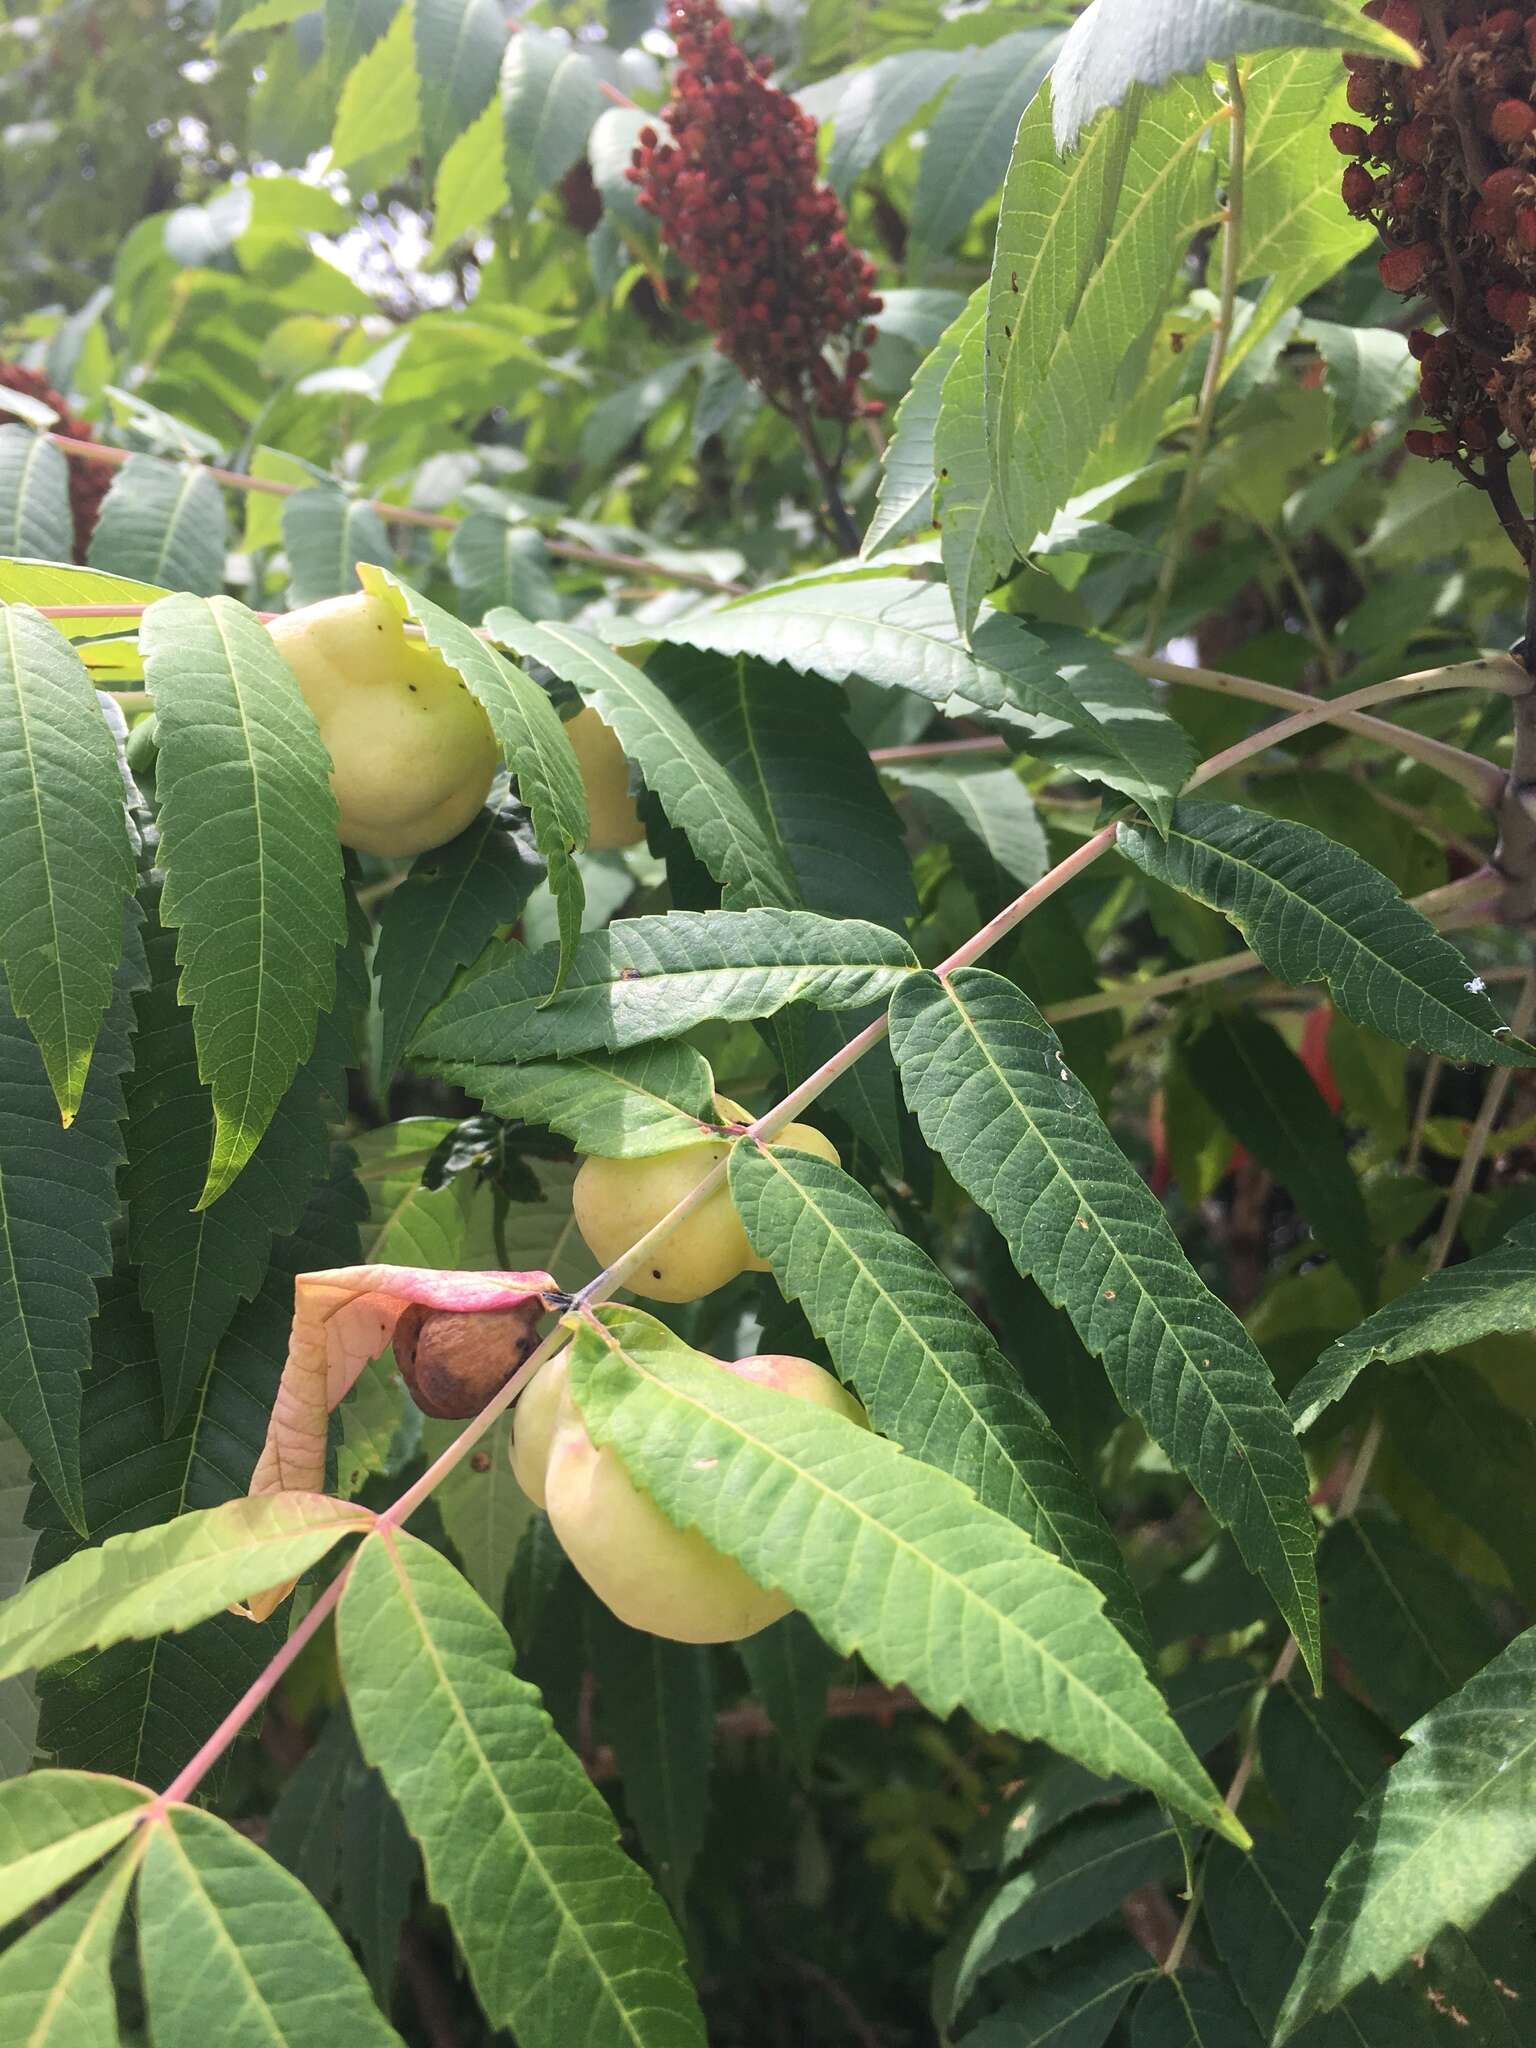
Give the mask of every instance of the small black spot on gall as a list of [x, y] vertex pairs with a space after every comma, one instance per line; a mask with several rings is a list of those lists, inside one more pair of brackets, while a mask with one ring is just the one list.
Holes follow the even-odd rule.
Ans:
[[662, 1277], [661, 1269], [652, 1268], [652, 1275], [653, 1279], [660, 1280]]

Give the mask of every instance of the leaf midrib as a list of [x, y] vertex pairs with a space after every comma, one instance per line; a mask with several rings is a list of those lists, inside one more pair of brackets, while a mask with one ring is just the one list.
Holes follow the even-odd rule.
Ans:
[[[27, 694], [22, 683], [21, 653], [17, 641], [15, 608], [6, 604], [3, 608], [9, 669], [13, 682], [27, 784], [36, 823], [38, 860], [43, 872], [48, 915], [48, 929], [52, 936], [57, 990], [67, 1074], [73, 1072], [74, 1060], [70, 1000], [64, 972], [65, 950], [56, 906], [58, 894], [54, 881], [49, 838], [42, 802], [42, 778], [33, 741]], [[39, 1048], [47, 1065], [46, 1053], [40, 1044]], [[81, 1076], [82, 1094], [85, 1076]]]

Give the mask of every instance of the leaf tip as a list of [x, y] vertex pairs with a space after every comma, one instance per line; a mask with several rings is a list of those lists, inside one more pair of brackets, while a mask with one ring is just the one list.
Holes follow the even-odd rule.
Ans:
[[1253, 1837], [1235, 1813], [1223, 1804], [1217, 1823], [1218, 1830], [1224, 1838], [1230, 1841], [1240, 1850], [1246, 1853], [1253, 1849]]

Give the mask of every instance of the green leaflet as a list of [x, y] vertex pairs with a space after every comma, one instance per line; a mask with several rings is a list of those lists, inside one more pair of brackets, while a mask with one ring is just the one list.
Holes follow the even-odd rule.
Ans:
[[[485, 1464], [477, 1457], [463, 1458], [434, 1491], [444, 1527], [470, 1585], [493, 1612], [502, 1611], [507, 1581], [522, 1537], [537, 1510], [514, 1478], [510, 1463], [511, 1417], [504, 1415], [484, 1438]], [[462, 1432], [462, 1423], [426, 1420], [422, 1433], [424, 1455], [435, 1457]]]
[[[330, 145], [337, 165], [358, 178], [388, 176], [403, 170], [419, 144], [420, 82], [414, 36], [415, 7], [400, 5], [386, 13], [374, 0], [326, 0], [326, 37], [340, 90], [335, 103]], [[359, 57], [343, 70], [348, 48], [357, 48]]]
[[1497, 1652], [1500, 1637], [1467, 1583], [1441, 1555], [1423, 1546], [1384, 1510], [1369, 1507], [1329, 1530], [1321, 1548], [1320, 1569], [1329, 1612], [1330, 1636], [1346, 1658], [1360, 1694], [1393, 1730], [1404, 1729], [1465, 1683]]
[[521, 797], [531, 816], [535, 843], [547, 862], [549, 883], [558, 909], [561, 971], [567, 968], [580, 933], [584, 896], [582, 877], [571, 853], [587, 839], [588, 819], [579, 769], [558, 717], [547, 695], [514, 665], [499, 656], [458, 619], [420, 595], [391, 572], [362, 563], [358, 573], [365, 588], [381, 596], [391, 592], [402, 601], [406, 615], [421, 627], [427, 641], [457, 672], [486, 713]]
[[680, 1924], [685, 1925], [684, 1902], [690, 1872], [703, 1842], [715, 1743], [713, 1663], [709, 1647], [675, 1642], [624, 1626], [594, 1599], [588, 1612], [587, 1643], [597, 1684], [601, 1724], [613, 1747], [624, 1789], [624, 1801], [657, 1882]]
[[939, 762], [917, 764], [893, 763], [881, 769], [886, 778], [911, 795], [917, 813], [948, 848], [958, 871], [969, 887], [983, 915], [990, 915], [1021, 889], [1039, 880], [1051, 865], [1045, 830], [1027, 786], [1011, 768], [992, 766], [976, 761]]
[[1003, 194], [987, 307], [984, 388], [993, 480], [1014, 553], [1023, 556], [1069, 498], [1109, 420], [1135, 388], [1150, 347], [1153, 324], [1167, 302], [1176, 263], [1197, 218], [1209, 206], [1212, 154], [1203, 145], [1215, 108], [1210, 94], [1175, 81], [1152, 96], [1137, 95], [1122, 112], [1101, 115], [1075, 155], [1061, 160], [1052, 135], [1052, 94], [1043, 89], [1022, 119]]
[[70, 1771], [42, 1769], [0, 1785], [0, 1926], [18, 1918], [98, 1860], [129, 1834], [152, 1793], [121, 1778]]
[[155, 2048], [205, 2048], [211, 2024], [230, 2041], [251, 2040], [286, 2048], [401, 2048], [400, 2038], [384, 2019], [338, 1931], [305, 1887], [270, 1857], [218, 1818], [181, 1805], [154, 1828], [145, 1856], [138, 1900], [140, 1961]]
[[176, 463], [137, 453], [115, 472], [88, 549], [91, 568], [172, 590], [213, 598], [222, 588], [225, 578], [226, 512], [223, 492], [201, 463]]
[[[1123, 1778], [1103, 1779], [1070, 1760], [1059, 1759], [1028, 1777], [1021, 1788], [988, 1815], [984, 1850], [978, 1861], [995, 1862], [1000, 1873], [1013, 1869], [1067, 1821], [1089, 1809], [1122, 1803], [1131, 1789]], [[1252, 1667], [1236, 1659], [1208, 1659], [1190, 1665], [1167, 1682], [1163, 1689], [1176, 1724], [1202, 1760], [1233, 1732], [1261, 1690], [1262, 1680]], [[1244, 1853], [1233, 1849], [1231, 1853], [1241, 1861]]]
[[1147, 1981], [1153, 1968], [1146, 1951], [1133, 1941], [1122, 1939], [1103, 1942], [1078, 1959], [1054, 1970], [1048, 1980], [1017, 1992], [993, 2015], [960, 2039], [958, 2048], [1102, 2048], [1136, 1987]]
[[1061, 33], [1046, 27], [1025, 29], [969, 53], [957, 77], [928, 126], [912, 208], [914, 238], [922, 253], [946, 251], [960, 237], [976, 210], [995, 193], [1005, 177], [1019, 121], [1059, 52]]
[[[295, 1271], [355, 1263], [359, 1256], [355, 1189], [341, 1154], [334, 1178], [321, 1184], [293, 1235], [273, 1248], [267, 1274], [254, 1298], [236, 1309], [196, 1402], [176, 1430], [167, 1436], [162, 1401], [162, 1363], [151, 1322], [139, 1306], [132, 1274], [116, 1272], [103, 1283], [82, 1407], [81, 1462], [86, 1515], [98, 1539], [166, 1524], [174, 1517], [243, 1495], [264, 1439], [291, 1327]], [[183, 1633], [123, 1642], [50, 1669], [39, 1677], [40, 1745], [60, 1761], [162, 1785], [176, 1774], [281, 1646], [288, 1615], [263, 1625], [223, 1612]], [[53, 1502], [35, 1493], [28, 1515], [41, 1530], [33, 1571], [58, 1564], [81, 1547]]]
[[339, 84], [374, 46], [387, 29], [399, 9], [399, 0], [324, 0], [324, 25], [326, 56], [333, 83]]
[[58, 631], [29, 606], [8, 604], [0, 614], [0, 756], [9, 764], [0, 783], [0, 842], [7, 848], [6, 915], [0, 934], [0, 953], [14, 1010], [32, 1025], [65, 1124], [78, 1112], [98, 1026], [109, 1002], [123, 942], [122, 904], [136, 877], [116, 752], [87, 673]]
[[1087, 1348], [1101, 1356], [1122, 1405], [1139, 1417], [1176, 1467], [1187, 1475], [1266, 1583], [1316, 1671], [1320, 1654], [1316, 1581], [1305, 1468], [1267, 1366], [1235, 1316], [1209, 1292], [1188, 1263], [1160, 1206], [1120, 1152], [1081, 1083], [1065, 1068], [1056, 1034], [1012, 983], [982, 970], [964, 969], [945, 979], [914, 977], [892, 1000], [892, 1039], [904, 1090], [929, 1143], [1004, 1234], [1016, 1265], [1069, 1314]]
[[390, 893], [380, 913], [374, 967], [381, 1017], [379, 1073], [386, 1078], [400, 1065], [404, 1049], [434, 1001], [439, 999], [459, 968], [473, 960], [499, 927], [513, 925], [543, 874], [543, 864], [507, 813], [487, 805], [452, 842], [417, 856], [405, 881]]
[[1102, 1595], [953, 1479], [840, 1416], [728, 1376], [639, 1310], [608, 1307], [579, 1320], [571, 1352], [570, 1387], [595, 1440], [610, 1445], [670, 1518], [736, 1558], [760, 1584], [780, 1587], [840, 1653], [859, 1652], [884, 1683], [905, 1683], [941, 1718], [961, 1704], [984, 1725], [1043, 1739], [1103, 1774], [1119, 1771], [1209, 1825], [1241, 1834], [1173, 1723], [1137, 1657], [1102, 1612]]
[[1392, 1375], [1383, 1390], [1389, 1437], [1396, 1457], [1445, 1510], [1481, 1538], [1503, 1565], [1519, 1599], [1528, 1609], [1536, 1600], [1536, 1440], [1536, 1421], [1501, 1403], [1481, 1372], [1447, 1360], [1425, 1361], [1417, 1369]]
[[1289, 1395], [1289, 1405], [1298, 1433], [1310, 1429], [1326, 1409], [1342, 1397], [1362, 1370], [1375, 1361], [1402, 1366], [1425, 1354], [1447, 1352], [1494, 1334], [1519, 1334], [1536, 1329], [1536, 1218], [1524, 1218], [1492, 1249], [1456, 1266], [1427, 1276], [1329, 1347]]
[[369, 502], [327, 484], [298, 490], [281, 502], [281, 537], [289, 563], [288, 608], [293, 609], [333, 596], [354, 591], [359, 587], [355, 565], [359, 562], [392, 564], [393, 553], [383, 519]]
[[[901, 932], [918, 909], [900, 822], [864, 747], [846, 723], [840, 698], [824, 681], [741, 655], [729, 663], [683, 648], [662, 647], [650, 659], [657, 686], [699, 743], [724, 767], [734, 788], [737, 816], [747, 809], [763, 820], [786, 873], [780, 904], [833, 916], [863, 918]], [[899, 1157], [894, 1073], [883, 1045], [834, 1080], [824, 1099], [887, 1163]], [[871, 1021], [872, 1009], [830, 1015], [801, 1007], [793, 1010], [779, 1033], [790, 1082], [803, 1078]]]
[[670, 822], [685, 834], [698, 857], [722, 887], [725, 908], [744, 909], [765, 904], [792, 905], [796, 900], [795, 884], [783, 850], [728, 769], [652, 678], [583, 631], [555, 623], [533, 624], [503, 606], [486, 617], [486, 631], [523, 658], [537, 659], [574, 686], [617, 736], [627, 756], [638, 763], [646, 787], [654, 790]]
[[168, 1523], [114, 1537], [96, 1548], [83, 1550], [34, 1581], [0, 1610], [0, 1676], [45, 1665], [130, 1638], [181, 1630], [275, 1584], [298, 1576], [342, 1538], [368, 1527], [368, 1514], [320, 1494], [280, 1493], [185, 1514]]
[[1116, 1544], [1066, 1450], [987, 1330], [922, 1250], [896, 1230], [873, 1197], [832, 1164], [801, 1152], [737, 1145], [731, 1156], [732, 1197], [756, 1249], [771, 1260], [782, 1291], [802, 1304], [813, 1330], [826, 1341], [839, 1374], [859, 1391], [875, 1426], [914, 1456], [962, 1481], [984, 1505], [1013, 1522], [1099, 1588], [1117, 1625], [1139, 1649], [1146, 1632]]
[[1207, 1970], [1158, 1976], [1137, 2002], [1131, 2036], [1132, 2048], [1267, 2048], [1232, 1982], [1222, 1974]]
[[957, 54], [941, 48], [895, 51], [855, 71], [838, 101], [830, 124], [832, 139], [826, 162], [826, 180], [846, 206], [854, 181], [876, 162], [885, 146], [951, 81], [959, 62]]
[[[1268, 280], [1228, 355], [1223, 376], [1228, 376], [1285, 314], [1317, 290], [1371, 240], [1370, 223], [1354, 219], [1338, 202], [1339, 160], [1328, 134], [1332, 121], [1354, 119], [1346, 99], [1347, 76], [1333, 48], [1279, 49], [1245, 69], [1246, 131], [1240, 278]], [[1353, 35], [1365, 18], [1351, 9]]]
[[314, 1045], [317, 1015], [329, 1006], [335, 986], [335, 953], [346, 934], [346, 913], [328, 758], [296, 680], [259, 620], [231, 599], [178, 596], [160, 600], [143, 617], [140, 636], [158, 720], [157, 788], [163, 870], [162, 919], [177, 931], [182, 998], [193, 1010], [200, 1075], [212, 1091], [215, 1134], [200, 1203], [215, 1201], [244, 1167], [292, 1077]]
[[829, 1686], [845, 1661], [823, 1641], [803, 1614], [793, 1612], [737, 1646], [755, 1695], [763, 1706], [802, 1778], [809, 1779], [826, 1719]]
[[343, 1927], [356, 1939], [374, 1996], [386, 2011], [391, 2005], [394, 1980], [400, 1964], [402, 1928], [412, 1905], [415, 1884], [420, 1874], [420, 1858], [397, 1807], [377, 1772], [363, 1767], [357, 1755], [342, 1819], [344, 1834], [340, 1846], [340, 1899], [337, 1913]]
[[1215, 0], [1215, 4], [1188, 4], [1188, 0], [1100, 0], [1091, 15], [1069, 31], [1054, 73], [1057, 139], [1063, 150], [1072, 146], [1083, 124], [1105, 106], [1119, 105], [1134, 84], [1155, 85], [1180, 72], [1200, 74], [1211, 61], [1288, 45], [1371, 51], [1399, 62], [1412, 61], [1408, 46], [1373, 20], [1363, 18], [1353, 0]]
[[1020, 733], [1020, 747], [1122, 790], [1163, 824], [1195, 758], [1181, 730], [1160, 708], [1141, 679], [1120, 664], [1108, 646], [1062, 626], [1028, 629], [1009, 613], [987, 612], [966, 644], [943, 585], [875, 567], [786, 581], [707, 613], [692, 614], [664, 627], [617, 626], [614, 630], [722, 653], [751, 654], [841, 683], [855, 676], [925, 698], [951, 717], [975, 717]]
[[861, 917], [900, 931], [917, 910], [902, 830], [865, 748], [847, 726], [841, 695], [819, 678], [791, 673], [763, 661], [740, 656], [728, 664], [684, 649], [663, 647], [651, 657], [658, 687], [696, 739], [729, 772], [740, 811], [743, 794], [764, 823], [788, 873], [785, 893], [768, 900], [829, 915]]
[[513, 204], [523, 214], [584, 155], [588, 133], [605, 105], [594, 68], [580, 50], [529, 25], [512, 37], [502, 69], [500, 85], [504, 174]]
[[502, 11], [493, 0], [414, 0], [410, 9], [420, 100], [421, 139], [428, 172], [432, 174], [452, 140], [472, 123], [489, 99], [508, 38]]
[[684, 1043], [660, 1042], [613, 1055], [569, 1055], [557, 1061], [532, 1061], [525, 1065], [437, 1065], [434, 1070], [472, 1093], [494, 1115], [546, 1126], [570, 1137], [579, 1154], [603, 1157], [644, 1157], [704, 1139], [700, 1124], [714, 1120], [712, 1075], [704, 1058]]
[[[38, 606], [64, 604], [109, 604], [117, 601], [137, 608], [168, 594], [165, 589], [62, 562], [19, 560], [0, 557], [0, 602]], [[136, 634], [139, 617], [137, 609], [116, 616], [75, 618], [56, 621], [56, 629], [71, 641], [90, 640], [105, 635]]]
[[133, 995], [144, 979], [144, 957], [137, 926], [137, 905], [130, 899], [120, 918], [124, 934], [113, 999], [97, 1037], [80, 1107], [69, 1130], [60, 1124], [57, 1102], [32, 1035], [11, 1010], [0, 974], [0, 1350], [0, 1413], [25, 1446], [41, 1479], [78, 1532], [86, 1526], [80, 1479], [79, 1441], [83, 1378], [91, 1354], [91, 1323], [98, 1307], [97, 1283], [110, 1271], [117, 1174], [122, 1161], [123, 1076], [132, 1059]]
[[[26, 1521], [32, 1482], [31, 1462], [18, 1439], [0, 1424], [0, 1600], [8, 1599], [23, 1586], [31, 1569], [36, 1545], [36, 1534]], [[29, 1674], [0, 1682], [0, 1782], [22, 1775], [30, 1767], [36, 1750], [39, 1712], [35, 1686]]]
[[[1294, 1681], [1270, 1690], [1263, 1704], [1258, 1730], [1265, 1781], [1278, 1807], [1276, 1825], [1257, 1831], [1254, 1851], [1244, 1858], [1220, 1846], [1208, 1868], [1204, 1911], [1209, 1938], [1268, 2044], [1272, 2040], [1276, 2015], [1304, 1954], [1311, 1926], [1323, 1899], [1328, 1873], [1353, 1831], [1356, 1812], [1397, 1751], [1380, 1723], [1337, 1688], [1320, 1699]], [[1446, 2025], [1436, 1994], [1446, 1988], [1457, 2007], [1468, 2003], [1447, 1976], [1471, 1954], [1460, 1935], [1449, 1934], [1431, 1946], [1422, 1968], [1411, 1967], [1388, 1985], [1364, 1984], [1353, 1991], [1341, 2009], [1308, 2022], [1301, 2037], [1307, 2048], [1434, 2048]], [[1490, 2029], [1488, 2048], [1517, 2048], [1512, 2034]]]
[[987, 287], [979, 287], [934, 354], [946, 356], [936, 418], [931, 434], [932, 504], [941, 515], [941, 552], [957, 627], [967, 636], [985, 596], [1011, 565], [1015, 551], [1007, 531], [994, 478], [985, 404]]
[[1370, 864], [1311, 827], [1249, 811], [1235, 804], [1186, 799], [1178, 804], [1166, 839], [1131, 821], [1118, 826], [1118, 848], [1144, 872], [1225, 913], [1274, 975], [1294, 985], [1323, 981], [1343, 1014], [1393, 1040], [1453, 1059], [1524, 1067], [1536, 1065], [1536, 1050], [1511, 1036], [1491, 1000], [1458, 951]]
[[[496, 606], [511, 606], [520, 613], [540, 618], [559, 618], [564, 605], [551, 579], [551, 562], [542, 532], [522, 519], [479, 509], [470, 512], [453, 532], [449, 544], [449, 564], [465, 617], [484, 617]], [[475, 212], [470, 226], [486, 219], [488, 213]]]
[[1220, 1011], [1185, 1047], [1182, 1056], [1188, 1078], [1239, 1142], [1279, 1181], [1348, 1277], [1366, 1307], [1377, 1298], [1377, 1265], [1365, 1204], [1351, 1164], [1344, 1131], [1302, 1063], [1274, 1027], [1250, 1011]]
[[110, 1965], [118, 1927], [139, 1863], [139, 1855], [129, 1850], [20, 1937], [0, 1958], [0, 2027], [6, 2040], [21, 2048], [104, 2048], [118, 2040], [117, 2003]]
[[135, 1000], [134, 1070], [126, 1086], [128, 1158], [118, 1186], [128, 1210], [128, 1250], [144, 1303], [154, 1318], [167, 1427], [174, 1427], [185, 1412], [240, 1302], [257, 1294], [276, 1238], [297, 1229], [315, 1186], [326, 1178], [330, 1162], [329, 1122], [345, 1118], [347, 1068], [368, 994], [362, 931], [338, 957], [337, 1001], [319, 1020], [314, 1051], [285, 1089], [243, 1173], [215, 1202], [197, 1208], [214, 1124], [209, 1095], [198, 1074], [192, 1014], [178, 1002], [174, 935], [160, 921], [158, 895], [148, 889], [145, 947], [150, 982]]
[[1331, 2009], [1368, 1976], [1383, 1981], [1447, 1925], [1467, 1930], [1536, 1857], [1536, 1631], [1529, 1630], [1408, 1731], [1409, 1750], [1379, 1785], [1362, 1811], [1357, 1831], [1335, 1867], [1299, 1973], [1281, 2011], [1274, 2041], [1284, 2043], [1311, 2015]]
[[853, 919], [836, 920], [800, 911], [756, 910], [745, 912], [684, 912], [633, 918], [580, 938], [563, 985], [556, 987], [557, 948], [514, 954], [508, 965], [484, 973], [437, 1007], [416, 1037], [414, 1055], [431, 1062], [489, 1064], [552, 1058], [595, 1049], [618, 1050], [681, 1034], [705, 1019], [747, 1020], [769, 1016], [798, 1000], [829, 1009], [855, 1008], [884, 999], [917, 965], [905, 941], [888, 930]]
[[342, 1675], [360, 1744], [391, 1790], [424, 1853], [429, 1891], [445, 1907], [491, 2025], [512, 2027], [528, 2048], [703, 2048], [703, 2025], [684, 1972], [681, 1943], [658, 1897], [619, 1848], [617, 1830], [606, 1803], [556, 1734], [534, 1688], [512, 1674], [510, 1644], [495, 1617], [444, 1559], [413, 1537], [398, 1533], [363, 1546], [338, 1612], [338, 1638]]
[[[1140, 1799], [1121, 1809], [1088, 1815], [1056, 1831], [1019, 1874], [1008, 1879], [975, 1907], [937, 1961], [933, 1994], [936, 2017], [946, 2024], [965, 2006], [982, 1975], [1045, 1949], [1056, 1949], [1108, 1918], [1123, 1899], [1142, 1886], [1170, 1881], [1183, 1866], [1178, 1834], [1168, 1816], [1151, 1803]], [[1142, 1969], [1149, 1963], [1143, 1950]]]
[[73, 550], [74, 534], [70, 503], [67, 464], [59, 449], [29, 427], [11, 423], [0, 426], [0, 548], [8, 555], [57, 562], [67, 558]]
[[979, 287], [964, 311], [924, 357], [896, 411], [883, 454], [875, 511], [861, 545], [861, 559], [866, 561], [932, 524], [939, 457], [935, 444], [941, 413], [941, 395], [949, 370], [957, 358], [965, 335], [980, 320], [985, 299]]

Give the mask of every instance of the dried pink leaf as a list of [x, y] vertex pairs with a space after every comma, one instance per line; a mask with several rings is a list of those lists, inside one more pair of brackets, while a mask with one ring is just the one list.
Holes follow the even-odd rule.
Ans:
[[[295, 1307], [288, 1352], [263, 1448], [248, 1489], [250, 1494], [323, 1490], [328, 1418], [368, 1364], [389, 1346], [400, 1318], [412, 1306], [469, 1314], [528, 1307], [531, 1319], [561, 1299], [555, 1280], [546, 1272], [458, 1272], [373, 1265], [300, 1274], [295, 1280]], [[284, 1585], [250, 1601], [248, 1611], [256, 1621], [267, 1617], [292, 1588]]]

